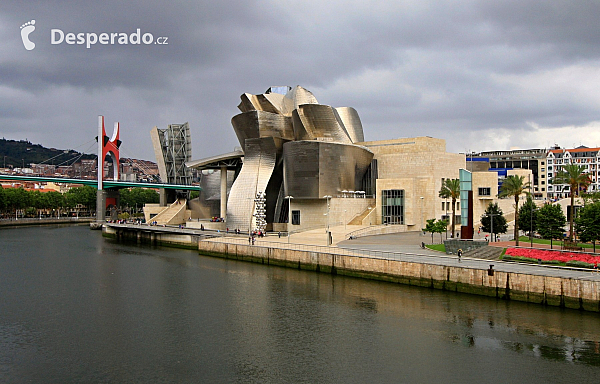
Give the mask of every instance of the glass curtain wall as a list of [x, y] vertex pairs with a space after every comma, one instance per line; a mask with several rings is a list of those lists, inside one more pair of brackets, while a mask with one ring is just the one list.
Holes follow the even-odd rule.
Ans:
[[404, 190], [382, 190], [382, 223], [387, 224], [404, 224]]

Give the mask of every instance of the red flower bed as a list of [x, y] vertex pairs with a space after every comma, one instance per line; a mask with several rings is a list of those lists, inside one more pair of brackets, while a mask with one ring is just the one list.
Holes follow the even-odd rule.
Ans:
[[505, 255], [525, 257], [537, 260], [537, 259], [546, 260], [556, 260], [565, 263], [571, 261], [579, 261], [595, 265], [600, 261], [600, 257], [582, 253], [565, 252], [523, 248], [507, 248]]

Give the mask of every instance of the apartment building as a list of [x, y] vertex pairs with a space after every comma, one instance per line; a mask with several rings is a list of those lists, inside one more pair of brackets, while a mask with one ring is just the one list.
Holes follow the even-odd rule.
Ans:
[[576, 164], [584, 166], [586, 172], [590, 174], [591, 184], [587, 187], [587, 191], [592, 192], [596, 192], [600, 191], [600, 186], [598, 176], [598, 165], [600, 162], [600, 148], [590, 148], [582, 146], [572, 149], [563, 149], [555, 147], [548, 151], [546, 158], [547, 166], [548, 194], [548, 198], [553, 199], [559, 199], [569, 197], [570, 193], [570, 186], [566, 184], [552, 184], [552, 180], [564, 164]]

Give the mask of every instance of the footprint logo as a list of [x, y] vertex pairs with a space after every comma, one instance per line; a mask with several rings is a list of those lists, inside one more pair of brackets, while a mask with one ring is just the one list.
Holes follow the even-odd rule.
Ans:
[[21, 26], [21, 35], [23, 43], [23, 44], [26, 50], [31, 50], [35, 48], [35, 43], [29, 40], [29, 36], [35, 29], [35, 20], [32, 20], [22, 25]]

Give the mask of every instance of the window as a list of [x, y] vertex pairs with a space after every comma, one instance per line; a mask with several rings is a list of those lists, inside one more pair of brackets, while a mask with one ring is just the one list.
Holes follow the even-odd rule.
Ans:
[[480, 187], [479, 189], [478, 187], [478, 192], [479, 196], [490, 196], [491, 194], [491, 188], [487, 187]]
[[292, 210], [292, 225], [300, 225], [300, 210]]
[[404, 224], [404, 190], [382, 190], [382, 223], [393, 224]]
[[445, 202], [442, 202], [442, 211], [445, 210]]
[[541, 183], [541, 185], [545, 185], [545, 181], [542, 180]]

